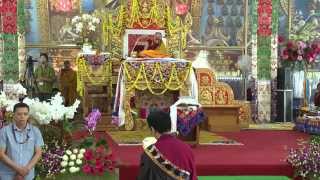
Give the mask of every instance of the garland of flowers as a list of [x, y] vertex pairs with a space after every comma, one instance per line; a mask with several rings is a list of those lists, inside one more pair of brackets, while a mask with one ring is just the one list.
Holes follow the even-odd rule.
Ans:
[[19, 70], [19, 79], [22, 79], [25, 71], [26, 65], [25, 66], [26, 61], [25, 54], [25, 15], [24, 8], [25, 8], [24, 4], [24, 0], [18, 0], [17, 10], [18, 16], [17, 22], [18, 26], [18, 52]]
[[272, 32], [271, 32], [272, 10], [272, 0], [259, 0], [258, 3], [258, 32], [257, 30], [258, 36], [258, 50], [257, 55], [259, 59], [258, 60], [258, 79], [264, 80], [265, 79], [270, 79], [271, 77], [270, 71], [271, 69], [271, 63], [270, 59], [271, 53], [271, 38], [270, 36]]
[[[144, 90], [148, 89], [152, 94], [156, 95], [160, 95], [164, 94], [167, 90], [178, 90], [182, 88], [185, 84], [185, 82], [188, 78], [192, 67], [192, 64], [188, 62], [185, 67], [184, 72], [179, 72], [174, 62], [170, 68], [165, 70], [171, 71], [167, 74], [169, 74], [169, 78], [164, 78], [165, 74], [161, 71], [161, 63], [156, 62], [153, 67], [152, 71], [146, 71], [146, 64], [141, 62], [138, 69], [133, 70], [129, 70], [129, 64], [124, 62], [124, 69], [126, 77], [126, 81], [128, 85], [126, 88], [126, 91], [130, 91], [133, 89]], [[161, 89], [161, 92], [155, 92], [154, 89]], [[152, 74], [149, 80], [148, 75]], [[182, 73], [183, 77], [179, 77]]]
[[[105, 82], [109, 82], [109, 87], [112, 87], [112, 80], [111, 82], [112, 76], [112, 65], [111, 61], [107, 61], [102, 64], [101, 66], [97, 67], [97, 69], [94, 69], [87, 63], [85, 58], [83, 57], [78, 57], [76, 61], [77, 69], [78, 67], [77, 80], [77, 92], [78, 90], [80, 96], [83, 96], [84, 92], [84, 79], [88, 79], [90, 82], [91, 83], [95, 85], [98, 85]], [[98, 77], [100, 78], [97, 80], [92, 77], [93, 74]], [[111, 91], [108, 93], [112, 93]]]
[[271, 80], [272, 78], [271, 85], [271, 114], [272, 119], [275, 119], [277, 116], [277, 91], [276, 93], [277, 85], [277, 78], [278, 58], [278, 40], [279, 12], [280, 3], [279, 0], [272, 0], [272, 28], [271, 47]]

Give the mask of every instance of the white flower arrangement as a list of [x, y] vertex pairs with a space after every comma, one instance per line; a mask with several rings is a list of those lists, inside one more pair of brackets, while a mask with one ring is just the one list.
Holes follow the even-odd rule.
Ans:
[[76, 16], [72, 18], [72, 24], [76, 32], [77, 33], [81, 34], [84, 33], [95, 32], [97, 28], [97, 27], [100, 23], [100, 19], [95, 16], [96, 15], [87, 14], [83, 14], [80, 16]]
[[29, 105], [30, 109], [30, 116], [34, 118], [38, 123], [42, 125], [45, 124], [49, 124], [52, 120], [57, 121], [63, 120], [65, 118], [69, 119], [73, 119], [75, 113], [81, 101], [77, 100], [76, 100], [73, 105], [68, 107], [64, 106], [63, 102], [63, 98], [61, 95], [61, 93], [57, 93], [54, 97], [51, 98], [50, 102], [41, 102], [37, 99], [35, 99], [25, 98], [23, 102]]
[[[80, 104], [80, 100], [76, 100], [72, 106], [66, 107], [64, 105], [63, 98], [59, 92], [53, 97], [51, 98], [50, 102], [45, 102], [47, 101], [42, 102], [37, 98], [33, 99], [29, 98], [24, 98], [23, 102], [29, 105], [30, 112], [30, 116], [35, 120], [41, 125], [49, 124], [52, 120], [57, 121], [63, 120], [65, 118], [69, 119], [73, 119], [74, 115], [77, 109]], [[10, 87], [10, 92], [0, 92], [0, 108], [5, 108], [9, 112], [13, 112], [13, 108], [15, 104], [19, 102], [19, 97], [26, 95], [26, 90], [21, 84], [17, 84]]]
[[62, 157], [63, 160], [60, 165], [64, 168], [61, 171], [61, 173], [69, 172], [70, 173], [74, 173], [79, 172], [81, 168], [80, 168], [83, 162], [82, 160], [84, 156], [83, 153], [84, 155], [85, 150], [83, 149], [77, 150], [79, 149], [75, 149], [71, 150], [66, 150], [63, 156]]

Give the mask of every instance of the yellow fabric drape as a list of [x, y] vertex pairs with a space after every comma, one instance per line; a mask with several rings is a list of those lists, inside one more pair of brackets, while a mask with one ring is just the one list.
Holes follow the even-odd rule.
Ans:
[[162, 42], [160, 46], [157, 48], [153, 50], [145, 50], [140, 52], [139, 55], [140, 57], [157, 58], [166, 58], [171, 57], [167, 52], [167, 50], [163, 42]]

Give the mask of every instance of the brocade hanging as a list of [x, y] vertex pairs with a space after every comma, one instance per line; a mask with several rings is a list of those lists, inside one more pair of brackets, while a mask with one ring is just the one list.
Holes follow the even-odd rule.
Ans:
[[18, 35], [16, 34], [3, 34], [3, 48], [4, 52], [2, 58], [2, 68], [5, 82], [6, 81], [17, 81], [19, 77], [19, 72], [18, 53]]
[[257, 7], [258, 15], [258, 31], [257, 29], [258, 37], [257, 39], [258, 43], [258, 50], [257, 54], [258, 58], [258, 79], [261, 80], [266, 80], [271, 78], [271, 62], [270, 58], [271, 54], [271, 38], [270, 36], [272, 32], [271, 28], [272, 16], [272, 0], [259, 0], [258, 3], [258, 9]]
[[17, 32], [17, 0], [3, 0], [2, 5], [2, 17], [3, 33], [14, 34], [18, 33]]

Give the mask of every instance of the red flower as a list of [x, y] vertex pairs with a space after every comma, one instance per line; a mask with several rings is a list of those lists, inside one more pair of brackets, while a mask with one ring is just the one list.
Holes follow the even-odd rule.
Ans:
[[88, 161], [92, 160], [93, 158], [93, 154], [92, 150], [88, 149], [87, 149], [84, 154], [84, 159]]
[[109, 172], [112, 172], [114, 170], [114, 166], [113, 165], [109, 165], [108, 168]]
[[114, 161], [115, 157], [114, 157], [113, 153], [108, 154], [105, 158], [105, 160], [109, 160]]
[[86, 164], [82, 167], [82, 171], [87, 174], [88, 174], [92, 173], [92, 169], [90, 165]]
[[102, 146], [100, 146], [96, 148], [96, 153], [101, 154], [105, 152], [105, 148]]
[[282, 36], [278, 36], [278, 43], [280, 44], [284, 42], [284, 37]]
[[99, 167], [102, 166], [103, 166], [103, 164], [101, 160], [102, 159], [97, 158], [99, 159], [96, 159], [95, 165], [98, 167], [99, 165]]
[[287, 48], [289, 49], [293, 48], [294, 45], [292, 41], [289, 41], [287, 44]]
[[102, 175], [104, 171], [104, 165], [100, 162], [97, 164], [96, 162], [95, 171], [96, 172], [100, 175]]

